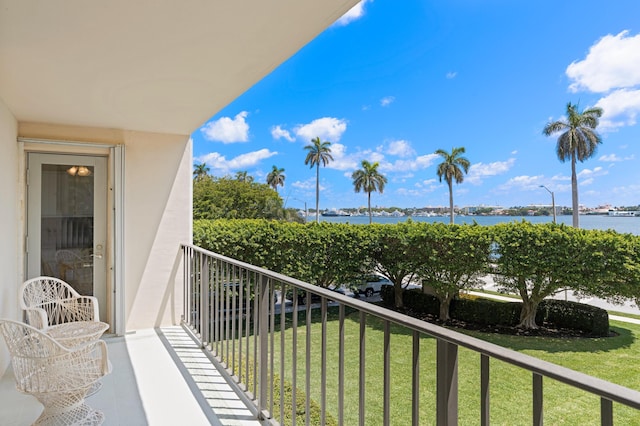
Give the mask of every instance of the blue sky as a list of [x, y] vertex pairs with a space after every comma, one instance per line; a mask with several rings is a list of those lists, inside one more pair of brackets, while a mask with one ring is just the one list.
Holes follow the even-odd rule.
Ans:
[[332, 143], [333, 162], [320, 170], [320, 209], [366, 206], [366, 193], [354, 193], [351, 175], [364, 159], [377, 162], [388, 182], [383, 193], [372, 193], [372, 206], [420, 207], [449, 205], [447, 184], [438, 182], [436, 170], [439, 159], [433, 151], [463, 146], [472, 165], [462, 184], [454, 185], [454, 203], [459, 206], [483, 205], [519, 206], [550, 203], [550, 195], [540, 184], [555, 192], [556, 205], [571, 206], [570, 163], [560, 163], [555, 154], [556, 138], [541, 135], [545, 124], [562, 118], [568, 102], [578, 103], [581, 110], [594, 105], [605, 109], [598, 130], [604, 141], [593, 158], [577, 165], [580, 203], [591, 208], [601, 205], [627, 206], [640, 204], [640, 127], [637, 122], [640, 105], [640, 2], [636, 0], [593, 1], [555, 0], [518, 1], [508, 0], [369, 0], [363, 2], [193, 133], [195, 163], [206, 162], [213, 176], [233, 175], [238, 171], [246, 171], [261, 183], [274, 165], [285, 169], [285, 186], [278, 189], [289, 207], [302, 208], [305, 201], [310, 209], [315, 205], [315, 170], [304, 164], [306, 146], [314, 136]]

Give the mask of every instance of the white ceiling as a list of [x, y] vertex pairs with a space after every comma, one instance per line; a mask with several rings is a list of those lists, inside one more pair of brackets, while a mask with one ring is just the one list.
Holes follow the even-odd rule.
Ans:
[[[357, 0], [0, 0], [0, 97], [19, 121], [51, 123], [181, 134], [190, 134], [212, 116], [292, 55], [352, 7]], [[320, 63], [329, 58], [318, 58]]]

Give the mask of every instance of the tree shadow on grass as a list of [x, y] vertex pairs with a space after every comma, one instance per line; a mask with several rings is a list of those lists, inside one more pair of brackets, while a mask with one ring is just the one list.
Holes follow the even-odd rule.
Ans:
[[634, 331], [623, 327], [611, 326], [612, 335], [609, 337], [558, 337], [524, 336], [483, 332], [466, 330], [457, 330], [463, 333], [496, 344], [500, 346], [518, 351], [527, 350], [536, 350], [550, 353], [573, 352], [605, 352], [612, 351], [624, 348], [631, 348], [636, 339]]

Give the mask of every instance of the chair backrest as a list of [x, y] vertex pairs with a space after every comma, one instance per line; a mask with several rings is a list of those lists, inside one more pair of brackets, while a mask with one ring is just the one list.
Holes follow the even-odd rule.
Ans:
[[67, 262], [72, 263], [81, 260], [81, 257], [76, 253], [70, 250], [66, 250], [62, 249], [64, 250], [58, 250], [55, 255], [55, 258], [57, 262]]
[[25, 281], [22, 285], [20, 291], [21, 296], [20, 301], [22, 309], [38, 307], [57, 301], [80, 297], [80, 294], [67, 283], [60, 279], [53, 277], [41, 276]]
[[[78, 299], [82, 296], [66, 282], [58, 278], [41, 276], [25, 281], [20, 288], [20, 304], [22, 309], [26, 311], [28, 323], [38, 328], [43, 329], [50, 325], [52, 325], [62, 322], [66, 322], [70, 319], [79, 316], [73, 312], [65, 312], [74, 307], [68, 303], [63, 303], [74, 299]], [[76, 308], [87, 310], [85, 307], [77, 306]], [[82, 318], [87, 319], [98, 320], [93, 318]]]

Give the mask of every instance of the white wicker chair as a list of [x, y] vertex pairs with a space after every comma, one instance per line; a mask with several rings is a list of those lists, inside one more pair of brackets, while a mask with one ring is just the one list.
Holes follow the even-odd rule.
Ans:
[[26, 311], [27, 322], [38, 329], [45, 330], [50, 326], [68, 322], [83, 321], [99, 321], [99, 310], [97, 298], [90, 296], [82, 296], [67, 283], [57, 278], [41, 276], [25, 281], [22, 285], [20, 291], [20, 302], [22, 309]]
[[70, 348], [62, 346], [55, 340], [41, 331], [24, 323], [7, 320], [0, 320], [0, 331], [3, 335], [9, 349], [17, 391], [35, 396], [44, 406], [44, 410], [34, 425], [100, 425], [104, 419], [103, 413], [93, 409], [84, 403], [86, 394], [98, 380], [110, 372], [110, 366], [105, 341], [98, 340]]

